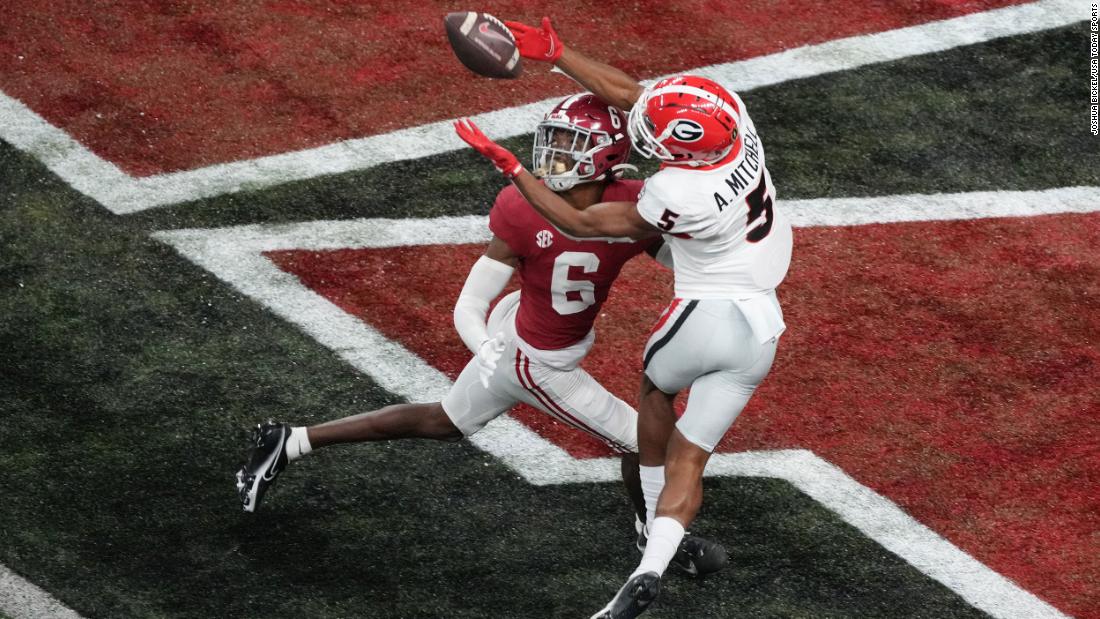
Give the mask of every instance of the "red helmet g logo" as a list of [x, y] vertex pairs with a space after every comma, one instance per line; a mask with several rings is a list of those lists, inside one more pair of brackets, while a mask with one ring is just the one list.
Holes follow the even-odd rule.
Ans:
[[698, 123], [694, 121], [685, 119], [678, 119], [671, 124], [670, 129], [670, 133], [671, 137], [681, 142], [689, 143], [698, 141], [702, 138], [705, 132], [703, 127]]

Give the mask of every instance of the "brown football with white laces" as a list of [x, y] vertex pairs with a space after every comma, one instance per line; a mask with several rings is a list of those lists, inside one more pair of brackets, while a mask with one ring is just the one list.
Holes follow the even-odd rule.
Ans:
[[510, 79], [518, 77], [522, 70], [520, 55], [513, 36], [506, 26], [498, 19], [488, 14], [470, 11], [450, 13], [444, 19], [447, 35], [455, 54], [465, 67], [478, 74], [486, 77]]

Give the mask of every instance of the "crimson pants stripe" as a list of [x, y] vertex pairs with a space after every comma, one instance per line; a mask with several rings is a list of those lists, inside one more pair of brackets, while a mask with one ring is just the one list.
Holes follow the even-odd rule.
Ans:
[[540, 402], [549, 414], [577, 430], [588, 432], [588, 430], [573, 422], [568, 419], [562, 419], [559, 415], [555, 414], [556, 408], [547, 402], [546, 398], [532, 387], [525, 378], [521, 363], [525, 360], [520, 351], [517, 349], [516, 362], [516, 372], [522, 386]]
[[[616, 449], [625, 452], [630, 451], [614, 439], [594, 430], [579, 419], [570, 414], [536, 383], [530, 371], [530, 360], [517, 349], [517, 374], [520, 378], [521, 384], [545, 406], [550, 414], [564, 423], [574, 428], [592, 435]], [[523, 374], [519, 372], [519, 364], [522, 359], [523, 365]], [[524, 382], [524, 373], [527, 377]]]
[[617, 450], [628, 451], [624, 446], [612, 437], [606, 436], [590, 427], [581, 420], [575, 417], [560, 405], [544, 390], [535, 382], [530, 372], [530, 363], [529, 358], [524, 357], [524, 367], [528, 378], [535, 390], [542, 394], [554, 409], [561, 415], [580, 425], [583, 430], [608, 443]]

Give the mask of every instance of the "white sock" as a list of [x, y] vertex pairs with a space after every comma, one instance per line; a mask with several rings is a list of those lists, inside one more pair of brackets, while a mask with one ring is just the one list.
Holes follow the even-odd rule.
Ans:
[[655, 519], [649, 531], [648, 541], [640, 563], [636, 570], [631, 574], [631, 578], [639, 574], [650, 572], [655, 572], [659, 575], [663, 575], [676, 552], [685, 533], [685, 528], [676, 520], [668, 516]]
[[665, 481], [665, 466], [659, 466], [653, 467], [649, 466], [639, 466], [641, 485], [646, 506], [646, 523], [647, 530], [652, 530], [658, 500], [663, 489]]
[[308, 438], [307, 428], [303, 427], [293, 427], [289, 438], [286, 445], [287, 456], [289, 461], [293, 461], [313, 451]]

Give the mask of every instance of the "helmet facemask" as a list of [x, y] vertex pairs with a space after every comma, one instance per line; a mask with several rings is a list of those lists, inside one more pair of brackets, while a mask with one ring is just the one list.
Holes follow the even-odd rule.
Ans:
[[593, 156], [601, 147], [611, 142], [611, 137], [606, 133], [593, 131], [558, 121], [545, 121], [537, 127], [533, 151], [533, 161], [534, 175], [544, 180], [548, 188], [557, 192], [569, 190], [578, 184], [597, 180], [604, 175], [595, 175], [597, 168]]
[[672, 161], [674, 157], [655, 135], [655, 125], [645, 110], [650, 93], [647, 89], [635, 103], [628, 114], [628, 134], [636, 151], [647, 159], [656, 158], [662, 161]]

